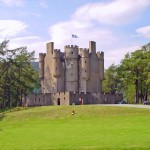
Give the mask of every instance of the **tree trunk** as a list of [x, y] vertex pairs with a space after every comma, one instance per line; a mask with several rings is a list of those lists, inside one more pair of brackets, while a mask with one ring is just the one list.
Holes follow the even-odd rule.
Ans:
[[139, 103], [139, 97], [138, 84], [138, 80], [136, 80], [135, 82], [135, 86], [136, 90], [135, 88], [136, 92], [135, 99], [135, 103]]

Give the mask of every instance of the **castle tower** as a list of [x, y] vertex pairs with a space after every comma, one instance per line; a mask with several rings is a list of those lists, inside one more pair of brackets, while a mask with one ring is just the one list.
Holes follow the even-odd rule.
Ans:
[[92, 52], [96, 53], [96, 42], [93, 41], [89, 41], [89, 53], [93, 53]]
[[69, 46], [65, 46], [65, 63], [66, 67], [65, 78], [65, 86], [66, 84], [65, 88], [66, 88], [65, 90], [67, 91], [78, 92], [78, 88], [79, 88], [78, 86], [79, 76], [78, 72], [79, 74], [79, 67], [78, 52], [78, 46], [74, 46], [73, 45]]
[[43, 93], [44, 81], [44, 62], [45, 54], [43, 53], [39, 53], [39, 78], [41, 81], [41, 89]]
[[89, 78], [89, 49], [86, 49], [80, 48], [80, 53], [81, 59], [80, 58], [81, 62], [80, 68], [82, 69], [80, 69], [81, 73], [81, 78], [85, 80], [88, 80]]
[[46, 44], [46, 48], [47, 52], [46, 51], [47, 55], [49, 55], [53, 54], [54, 48], [54, 43], [52, 42], [50, 42]]
[[55, 78], [59, 78], [61, 75], [61, 71], [60, 64], [61, 66], [60, 55], [60, 50], [59, 49], [55, 49], [53, 52], [53, 75]]
[[44, 78], [44, 60], [45, 54], [41, 53], [39, 53], [39, 77], [42, 81]]
[[99, 60], [99, 76], [100, 80], [103, 80], [104, 78], [104, 52], [99, 52], [97, 53]]

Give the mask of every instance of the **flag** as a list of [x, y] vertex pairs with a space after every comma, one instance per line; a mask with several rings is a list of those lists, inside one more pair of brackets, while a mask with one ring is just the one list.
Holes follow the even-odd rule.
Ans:
[[72, 38], [78, 38], [78, 36], [73, 34], [72, 33]]

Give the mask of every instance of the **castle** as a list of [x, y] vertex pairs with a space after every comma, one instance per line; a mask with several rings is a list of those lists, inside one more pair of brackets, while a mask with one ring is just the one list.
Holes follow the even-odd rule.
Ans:
[[64, 52], [62, 52], [58, 49], [54, 49], [54, 42], [47, 43], [47, 50], [46, 54], [41, 52], [39, 55], [39, 76], [41, 83], [41, 93], [37, 94], [31, 94], [24, 100], [24, 104], [29, 106], [38, 105], [59, 105], [82, 104], [92, 104], [111, 103], [115, 103], [118, 101], [122, 100], [122, 94], [106, 94], [102, 92], [102, 82], [104, 78], [104, 52], [96, 52], [96, 42], [90, 40], [89, 44], [89, 48], [79, 48], [78, 46], [68, 45], [64, 47]]

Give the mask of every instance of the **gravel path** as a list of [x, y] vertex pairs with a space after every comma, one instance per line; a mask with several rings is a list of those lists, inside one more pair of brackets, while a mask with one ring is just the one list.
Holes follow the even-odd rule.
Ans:
[[110, 106], [123, 107], [128, 107], [141, 108], [145, 108], [150, 109], [150, 105], [134, 104], [99, 104], [102, 106]]

